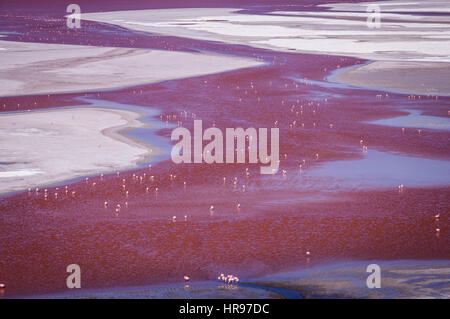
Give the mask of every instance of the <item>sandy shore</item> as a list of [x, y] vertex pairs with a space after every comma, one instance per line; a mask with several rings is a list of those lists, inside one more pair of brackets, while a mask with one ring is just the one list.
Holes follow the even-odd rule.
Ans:
[[[284, 288], [297, 291], [306, 298], [364, 298], [377, 299], [381, 298], [396, 299], [412, 298], [416, 299], [441, 298], [446, 299], [450, 298], [450, 261], [380, 261], [374, 262], [368, 261], [366, 262], [348, 262], [315, 267], [297, 272], [281, 274], [261, 279], [255, 283], [264, 286]], [[379, 264], [381, 271], [381, 289], [368, 289], [366, 283], [366, 279], [371, 274], [366, 272], [366, 266], [374, 263]]]
[[93, 174], [112, 172], [123, 169], [136, 167], [139, 162], [158, 151], [138, 143], [118, 132], [125, 129], [141, 127], [145, 124], [138, 120], [140, 114], [129, 111], [113, 109], [85, 108], [71, 108], [55, 110], [0, 114], [0, 143], [2, 151], [0, 153], [0, 193], [15, 191], [42, 186]]
[[0, 41], [2, 63], [0, 67], [0, 96], [10, 96], [52, 93], [87, 91], [115, 88], [145, 84], [174, 79], [208, 74], [261, 65], [257, 60], [210, 54], [203, 54], [127, 48], [97, 47], [70, 45]]
[[[349, 56], [383, 62], [373, 64], [369, 74], [367, 68], [357, 69], [340, 77], [338, 81], [356, 85], [395, 89], [410, 93], [446, 95], [450, 94], [450, 87], [445, 79], [449, 76], [450, 23], [441, 16], [421, 14], [430, 10], [450, 10], [449, 4], [443, 2], [439, 4], [428, 2], [405, 3], [400, 1], [384, 1], [379, 3], [381, 7], [381, 25], [379, 29], [368, 28], [366, 8], [369, 3], [323, 5], [322, 9], [327, 11], [272, 11], [269, 15], [238, 13], [239, 9], [219, 8], [197, 9], [175, 9], [120, 11], [83, 14], [84, 19], [118, 25], [129, 29], [197, 39], [218, 41], [228, 43], [241, 44], [278, 51]], [[406, 61], [410, 69], [406, 74], [402, 63]], [[392, 67], [392, 63], [384, 61], [399, 61], [400, 66]], [[440, 68], [439, 73], [434, 73], [435, 68]]]
[[345, 69], [331, 77], [332, 81], [358, 86], [375, 87], [381, 90], [391, 90], [410, 94], [450, 96], [450, 87], [448, 80], [450, 73], [450, 63], [428, 62], [409, 62], [387, 61], [376, 61], [369, 64]]

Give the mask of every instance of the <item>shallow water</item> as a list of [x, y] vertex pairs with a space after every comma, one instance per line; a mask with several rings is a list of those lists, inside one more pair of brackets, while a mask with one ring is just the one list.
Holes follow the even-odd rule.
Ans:
[[[448, 276], [450, 272], [450, 262], [442, 260], [400, 260], [396, 261], [380, 260], [369, 260], [365, 261], [352, 261], [333, 263], [326, 265], [320, 265], [301, 270], [275, 274], [252, 280], [252, 282], [279, 287], [286, 287], [304, 294], [307, 298], [418, 298], [448, 298], [450, 293], [450, 282]], [[367, 266], [376, 263], [380, 268], [381, 287], [377, 289], [368, 289], [366, 282], [367, 278], [371, 273], [366, 271]]]
[[448, 161], [423, 158], [408, 156], [369, 149], [364, 155], [362, 159], [327, 162], [305, 174], [309, 176], [326, 180], [327, 185], [337, 185], [343, 188], [362, 188], [397, 187], [402, 184], [406, 187], [425, 187], [441, 185], [448, 185], [450, 173], [450, 162]]
[[32, 299], [94, 299], [98, 298], [105, 299], [150, 299], [206, 299], [210, 298], [227, 299], [234, 298], [232, 299], [249, 298], [255, 299], [278, 298], [296, 296], [299, 294], [280, 288], [262, 287], [254, 285], [237, 285], [218, 283], [214, 281], [208, 281], [206, 282], [192, 282], [176, 284], [123, 287], [119, 287], [103, 289], [76, 289], [54, 294], [30, 296], [25, 297]]
[[[128, 129], [122, 133], [148, 145], [156, 147], [162, 152], [152, 157], [150, 162], [146, 161], [139, 163], [140, 168], [147, 166], [150, 163], [155, 164], [169, 158], [170, 151], [172, 146], [168, 139], [162, 137], [156, 134], [157, 131], [164, 128], [173, 128], [176, 126], [172, 123], [164, 124], [156, 118], [162, 113], [159, 109], [153, 106], [149, 107], [145, 107], [137, 105], [124, 103], [120, 103], [112, 101], [99, 99], [81, 97], [77, 99], [89, 103], [88, 107], [127, 110], [137, 112], [143, 116], [138, 119], [148, 125], [144, 127]], [[86, 107], [86, 105], [76, 105], [72, 107]]]
[[370, 123], [375, 124], [389, 126], [397, 127], [414, 128], [421, 128], [441, 130], [450, 130], [450, 119], [442, 117], [423, 115], [421, 111], [417, 110], [404, 110], [410, 113], [408, 115], [373, 121]]

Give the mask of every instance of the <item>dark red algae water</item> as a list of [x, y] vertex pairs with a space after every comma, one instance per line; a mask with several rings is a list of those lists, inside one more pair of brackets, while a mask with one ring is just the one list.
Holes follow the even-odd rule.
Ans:
[[[0, 196], [0, 282], [7, 283], [7, 297], [58, 292], [66, 289], [67, 265], [75, 263], [81, 266], [84, 288], [112, 287], [181, 282], [185, 274], [195, 280], [215, 279], [219, 273], [232, 273], [244, 280], [258, 276], [344, 260], [450, 259], [448, 228], [450, 185], [431, 187], [408, 187], [400, 194], [397, 187], [376, 189], [366, 188], [327, 187], [327, 179], [305, 183], [302, 175], [326, 162], [362, 158], [360, 140], [373, 149], [448, 161], [450, 157], [449, 132], [423, 129], [420, 135], [414, 130], [368, 124], [369, 121], [400, 115], [406, 109], [417, 109], [436, 116], [446, 117], [450, 106], [450, 97], [424, 97], [412, 100], [406, 95], [327, 84], [326, 77], [334, 70], [367, 61], [345, 57], [276, 52], [244, 46], [140, 33], [109, 25], [84, 21], [81, 30], [68, 30], [56, 4], [29, 12], [25, 9], [9, 10], [4, 4], [1, 8], [0, 29], [12, 32], [4, 40], [158, 49], [195, 52], [209, 52], [261, 59], [265, 66], [122, 89], [84, 93], [40, 95], [0, 98], [0, 111], [57, 107], [80, 104], [78, 96], [162, 109], [162, 116], [155, 119], [175, 124], [179, 121], [192, 131], [194, 118], [203, 120], [203, 127], [280, 127], [280, 172], [273, 176], [259, 175], [259, 164], [173, 164], [170, 159], [145, 168], [89, 178], [48, 188], [49, 194], [60, 193], [56, 200], [52, 195], [45, 201], [43, 191], [22, 192]], [[96, 5], [86, 3], [91, 11], [124, 10], [124, 4]], [[249, 12], [270, 11], [279, 7], [244, 7]], [[169, 139], [172, 130], [167, 128], [156, 133]], [[130, 9], [143, 8], [138, 3], [128, 4]], [[306, 251], [311, 254], [307, 262]]]

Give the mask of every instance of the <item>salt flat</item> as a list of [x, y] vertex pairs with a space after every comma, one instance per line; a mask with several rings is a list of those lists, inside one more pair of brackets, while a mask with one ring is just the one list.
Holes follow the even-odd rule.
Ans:
[[63, 109], [0, 114], [0, 193], [4, 193], [53, 184], [78, 177], [101, 173], [114, 172], [118, 170], [136, 167], [139, 162], [155, 154], [159, 151], [138, 143], [120, 133], [121, 130], [144, 126], [143, 122], [139, 121], [140, 114], [126, 110], [91, 108], [67, 108]]
[[139, 85], [174, 79], [222, 72], [236, 69], [261, 65], [262, 63], [255, 60], [211, 54], [203, 54], [142, 49], [111, 47], [101, 47], [70, 45], [0, 41], [1, 54], [0, 77], [0, 96], [10, 96], [70, 92], [89, 91]]
[[[280, 51], [320, 54], [342, 55], [377, 61], [415, 62], [410, 65], [415, 72], [405, 85], [411, 93], [445, 95], [450, 94], [450, 86], [447, 81], [441, 81], [450, 74], [450, 18], [445, 15], [427, 15], [423, 12], [447, 13], [450, 9], [450, 2], [436, 1], [406, 2], [401, 1], [384, 1], [375, 3], [381, 8], [381, 28], [369, 28], [367, 24], [368, 15], [365, 11], [369, 3], [322, 5], [327, 11], [274, 11], [267, 14], [249, 14], [239, 13], [239, 9], [225, 8], [138, 10], [92, 13], [84, 14], [82, 18], [89, 20], [118, 25], [130, 29], [168, 35], [246, 45]], [[379, 85], [379, 80], [372, 84], [372, 79], [384, 77], [384, 84], [379, 88], [398, 88], [398, 68], [386, 68], [385, 64], [373, 64], [370, 76], [363, 81], [355, 77], [355, 70], [344, 78], [335, 77], [336, 81], [364, 86]], [[440, 71], [436, 79], [421, 75], [428, 70], [430, 63], [436, 63]], [[380, 74], [375, 74], [378, 70], [380, 65]], [[365, 74], [366, 69], [360, 71]]]
[[410, 94], [450, 96], [449, 80], [450, 63], [438, 62], [426, 62], [374, 61], [374, 62], [356, 67], [345, 69], [331, 77], [332, 81], [349, 84], [356, 86], [376, 87], [382, 90], [391, 90]]
[[[368, 13], [353, 12], [349, 9], [353, 4], [343, 6], [348, 12], [310, 12], [274, 11], [269, 14], [247, 14], [239, 13], [239, 9], [221, 8], [172, 9], [121, 11], [83, 14], [84, 19], [118, 25], [130, 29], [200, 39], [244, 44], [281, 51], [294, 50], [301, 52], [354, 56], [367, 59], [380, 60], [390, 59], [405, 61], [450, 61], [449, 49], [450, 43], [450, 22], [448, 18], [437, 16], [383, 13], [385, 2], [381, 2], [382, 22], [380, 29], [369, 28], [367, 24]], [[390, 5], [396, 3], [406, 12], [422, 7], [420, 3], [403, 5], [397, 1], [389, 1]], [[356, 7], [365, 9], [369, 3], [361, 3]], [[450, 8], [450, 4], [442, 3], [443, 9]]]

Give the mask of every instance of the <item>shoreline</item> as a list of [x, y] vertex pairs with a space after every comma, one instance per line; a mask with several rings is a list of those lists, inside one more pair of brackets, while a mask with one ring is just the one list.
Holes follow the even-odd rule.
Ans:
[[[306, 299], [324, 298], [341, 299], [411, 299], [450, 299], [449, 277], [450, 273], [450, 260], [416, 260], [354, 261], [350, 260], [326, 264], [298, 271], [280, 273], [252, 281], [256, 285], [273, 287], [295, 291], [302, 295]], [[366, 284], [366, 279], [372, 273], [366, 271], [366, 267], [372, 264], [380, 265], [381, 287], [377, 289], [369, 289]]]
[[[391, 19], [383, 23], [381, 29], [370, 29], [366, 24], [366, 15], [353, 13], [354, 8], [360, 8], [364, 3], [342, 5], [346, 12], [339, 11], [339, 4], [331, 5], [319, 5], [309, 11], [276, 11], [245, 13], [238, 13], [243, 9], [235, 8], [201, 8], [196, 10], [188, 9], [152, 9], [86, 13], [82, 19], [109, 24], [136, 31], [232, 44], [243, 45], [278, 52], [329, 55], [340, 57], [350, 57], [372, 61], [371, 71], [377, 76], [366, 76], [367, 67], [358, 68], [339, 77], [337, 82], [377, 90], [396, 90], [405, 94], [421, 94], [450, 96], [450, 87], [446, 84], [450, 69], [450, 57], [446, 48], [448, 41], [442, 34], [450, 31], [450, 27], [437, 17], [424, 15], [413, 16], [406, 14], [383, 13]], [[404, 75], [405, 69], [385, 66], [390, 63], [409, 64], [408, 74]], [[415, 9], [420, 10], [425, 4], [416, 3], [414, 8], [408, 7], [405, 11]], [[388, 1], [389, 5], [396, 4], [401, 7], [402, 3], [397, 1]], [[307, 24], [308, 28], [298, 27]], [[437, 77], [435, 70], [440, 70]], [[389, 41], [385, 36], [390, 34]], [[260, 31], [263, 26], [265, 32]]]
[[[247, 298], [258, 299], [262, 298], [281, 299], [342, 298], [361, 298], [365, 299], [382, 298], [394, 299], [413, 298], [450, 298], [450, 290], [441, 283], [447, 280], [450, 273], [450, 260], [391, 260], [377, 261], [381, 269], [381, 289], [367, 289], [366, 284], [366, 278], [371, 274], [366, 271], [366, 267], [375, 262], [370, 260], [348, 260], [320, 264], [297, 271], [290, 271], [271, 274], [258, 278], [248, 279], [237, 285], [226, 284], [212, 280], [173, 283], [173, 282], [146, 285], [128, 286], [118, 286], [98, 288], [85, 288], [37, 294], [11, 296], [11, 298], [28, 299], [64, 299], [68, 298], [83, 299], [102, 298], [107, 299], [126, 298], [133, 298], [146, 299], [150, 298], [191, 299], [212, 298], [216, 299], [229, 298]], [[438, 283], [443, 287], [439, 289], [430, 289], [430, 285]]]
[[[365, 63], [335, 70], [328, 78], [330, 82], [349, 85], [358, 88], [367, 89], [399, 94], [406, 94], [432, 96], [450, 96], [450, 86], [444, 84], [450, 73], [450, 63], [434, 62], [411, 62], [369, 61]], [[412, 67], [407, 70], [408, 65]]]
[[[6, 113], [0, 114], [0, 121], [17, 121], [25, 120], [25, 128], [18, 128], [17, 123], [13, 123], [14, 129], [12, 135], [3, 137], [9, 140], [15, 135], [24, 136], [30, 139], [38, 139], [48, 145], [49, 140], [46, 140], [46, 136], [57, 134], [61, 130], [52, 131], [43, 129], [31, 116], [52, 121], [50, 126], [57, 125], [58, 117], [62, 117], [67, 121], [65, 112], [86, 118], [80, 121], [81, 130], [89, 129], [97, 132], [97, 136], [90, 136], [91, 144], [97, 144], [99, 149], [104, 142], [113, 148], [107, 151], [113, 154], [120, 150], [128, 153], [117, 167], [112, 160], [106, 160], [107, 156], [95, 158], [97, 160], [104, 161], [103, 165], [94, 160], [81, 168], [76, 168], [73, 155], [80, 151], [80, 147], [87, 147], [89, 150], [87, 155], [94, 150], [93, 145], [72, 145], [72, 151], [70, 155], [63, 150], [57, 150], [53, 149], [47, 159], [43, 159], [36, 155], [30, 145], [29, 156], [24, 154], [24, 158], [34, 158], [24, 166], [19, 164], [19, 157], [10, 156], [3, 160], [8, 165], [2, 165], [4, 170], [12, 165], [16, 166], [15, 170], [3, 172], [4, 177], [0, 179], [4, 186], [0, 183], [1, 196], [7, 196], [31, 188], [60, 185], [64, 182], [73, 181], [88, 176], [96, 176], [102, 173], [106, 174], [124, 170], [138, 168], [139, 164], [161, 154], [161, 150], [150, 145], [146, 142], [141, 142], [125, 132], [131, 129], [149, 127], [148, 124], [139, 120], [143, 115], [134, 111], [113, 109], [81, 107], [67, 107], [55, 109], [40, 111]], [[61, 156], [66, 156], [66, 160], [72, 160], [67, 171], [56, 173], [51, 171], [51, 160], [58, 162]], [[94, 116], [101, 116], [108, 113], [115, 118], [109, 118], [110, 122], [98, 127], [85, 123], [92, 120]], [[63, 138], [82, 141], [78, 138], [74, 128], [69, 126]], [[9, 142], [9, 152], [27, 152], [27, 150], [14, 148], [14, 142]], [[88, 117], [81, 115], [88, 112]], [[20, 178], [16, 178], [25, 176], [25, 181]], [[51, 139], [51, 143], [55, 143], [55, 139]], [[26, 126], [31, 123], [34, 127]], [[26, 174], [26, 172], [33, 172], [33, 174]], [[36, 151], [37, 145], [33, 145]], [[46, 171], [43, 167], [47, 167]]]
[[222, 54], [181, 52], [175, 51], [121, 47], [104, 47], [86, 46], [71, 44], [54, 44], [31, 42], [21, 42], [0, 40], [0, 47], [3, 47], [2, 58], [4, 62], [0, 68], [0, 97], [7, 97], [88, 92], [114, 90], [166, 81], [206, 75], [265, 65], [256, 59], [227, 56]]

